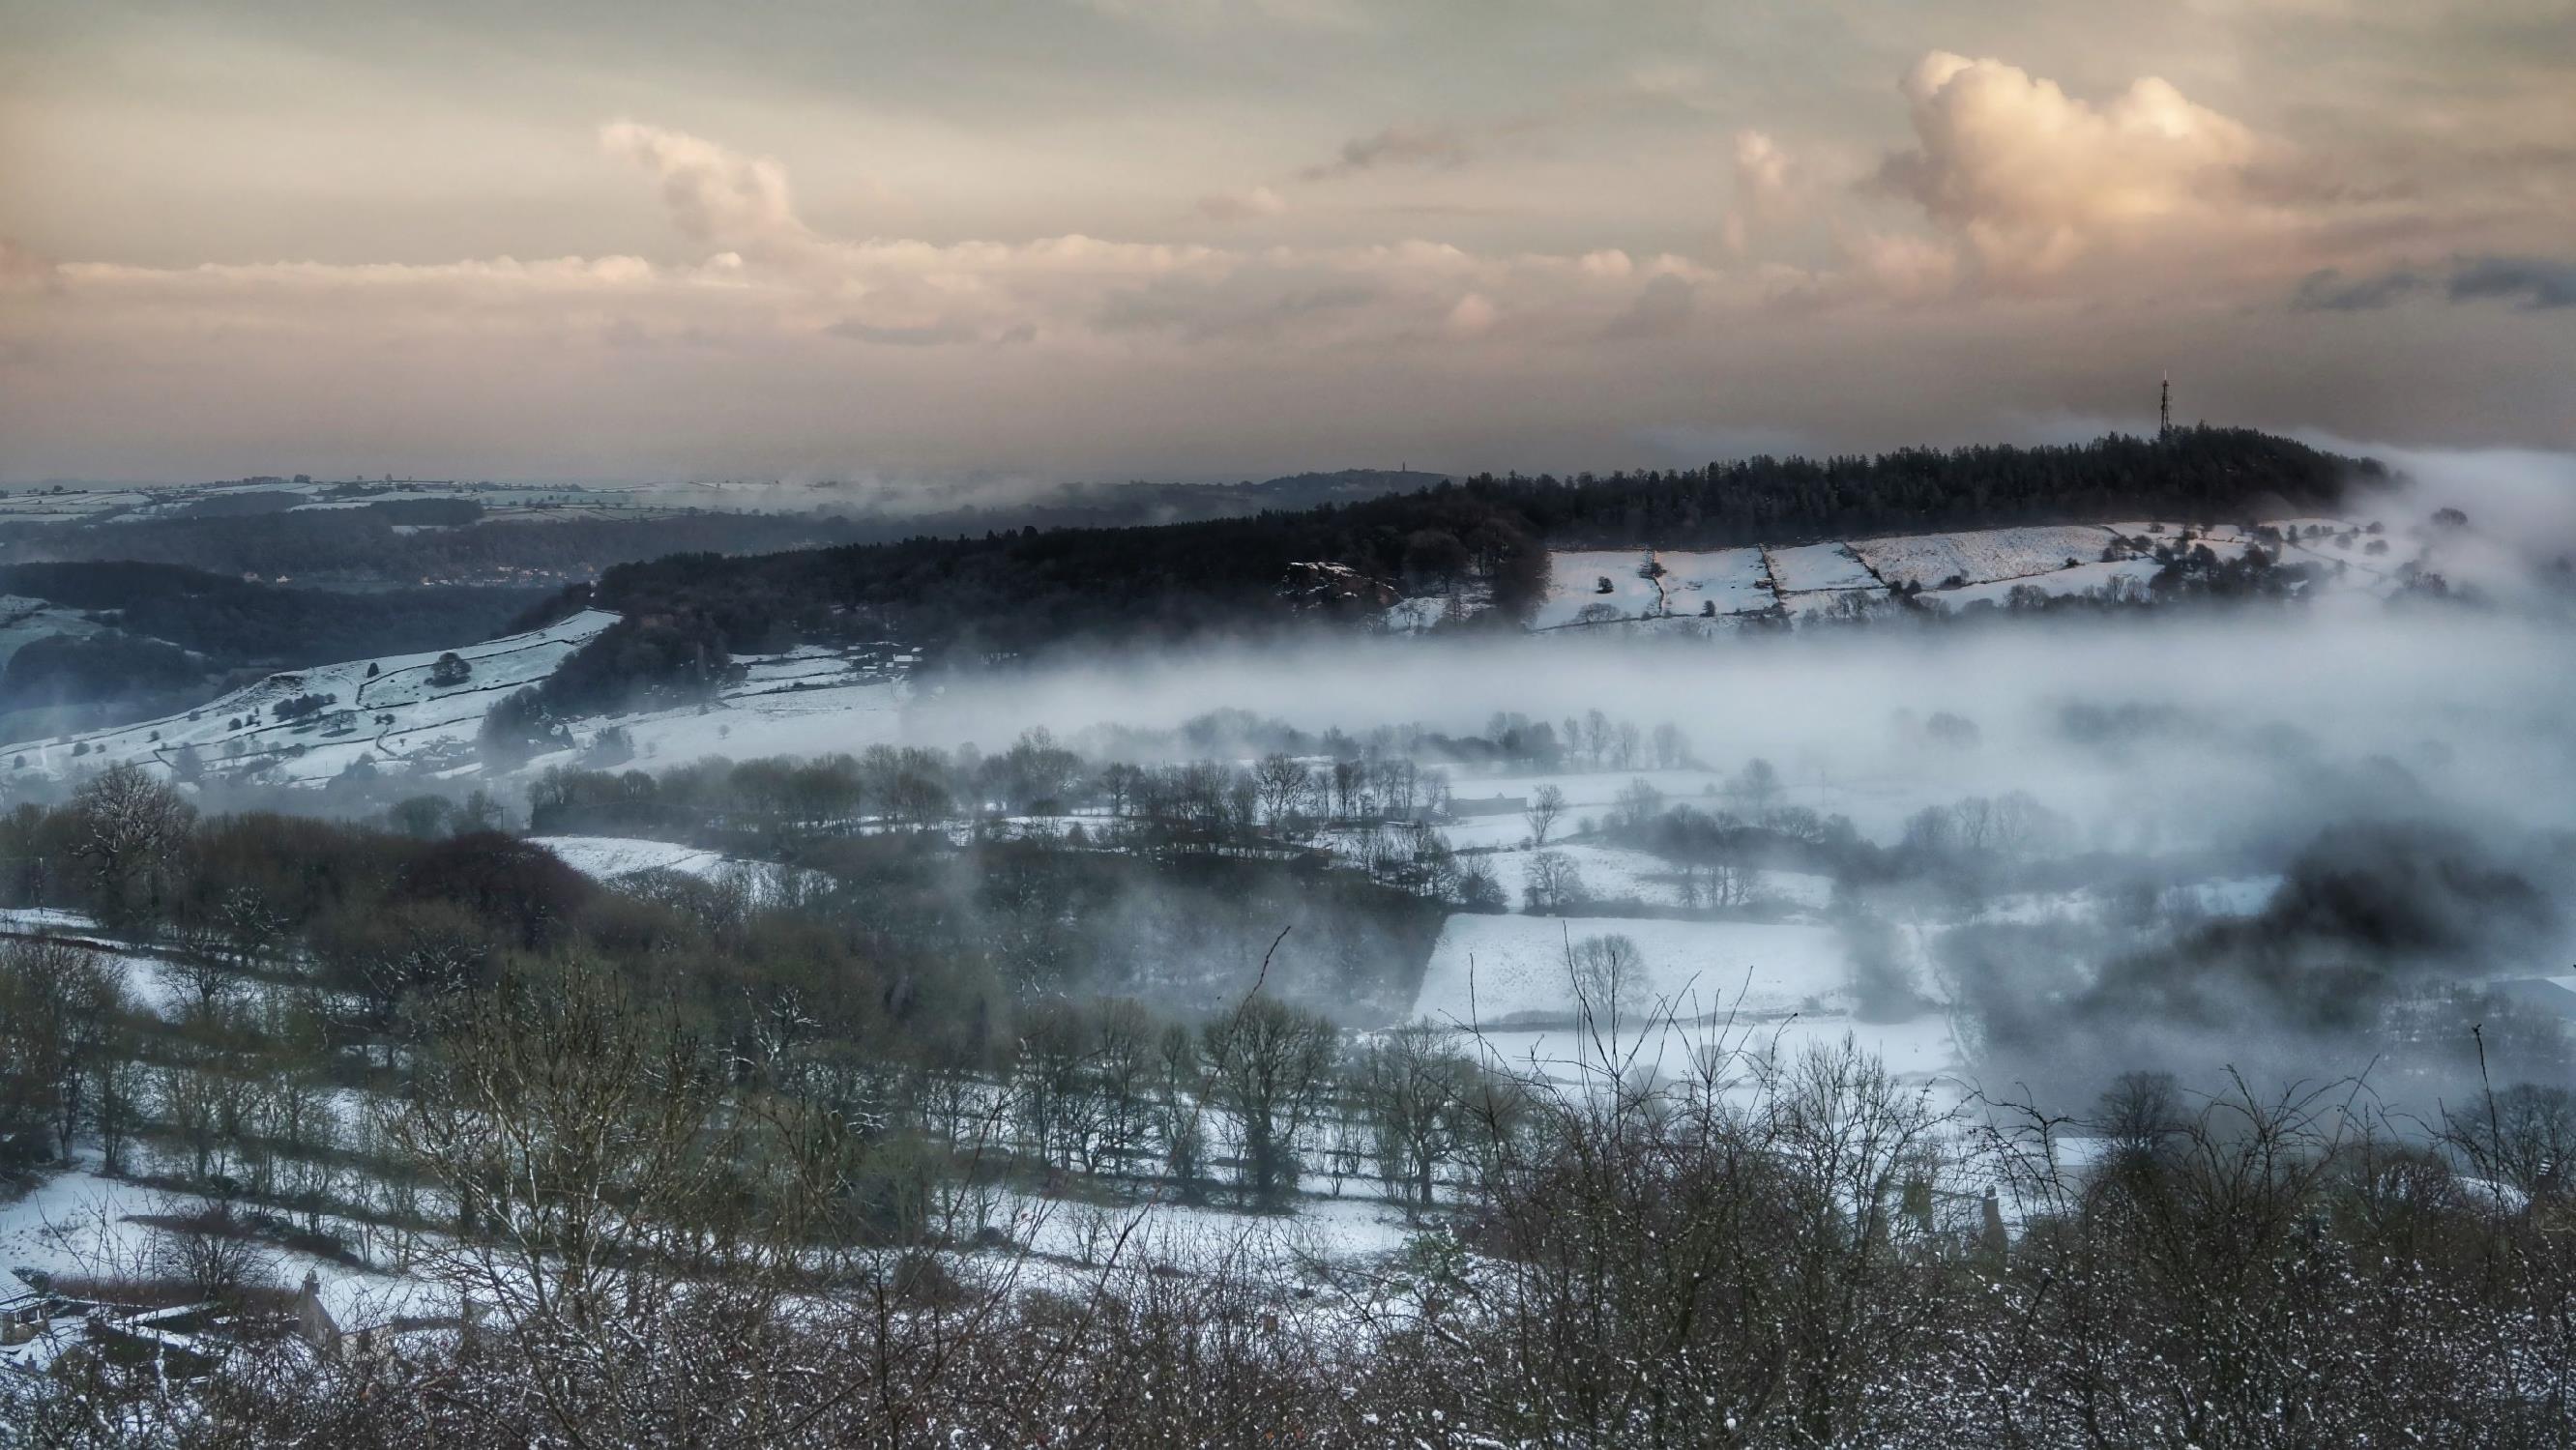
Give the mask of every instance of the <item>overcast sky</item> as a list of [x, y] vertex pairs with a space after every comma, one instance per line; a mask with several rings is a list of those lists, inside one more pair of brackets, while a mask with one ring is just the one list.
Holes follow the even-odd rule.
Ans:
[[1531, 470], [1695, 463], [1747, 451], [2066, 437], [2151, 425], [2158, 374], [2173, 371], [2180, 415], [2429, 446], [2576, 447], [2576, 0], [2016, 0], [1733, 0], [825, 0], [148, 3], [0, 0], [0, 477], [208, 478], [278, 470], [483, 476], [1240, 477], [1348, 466]]

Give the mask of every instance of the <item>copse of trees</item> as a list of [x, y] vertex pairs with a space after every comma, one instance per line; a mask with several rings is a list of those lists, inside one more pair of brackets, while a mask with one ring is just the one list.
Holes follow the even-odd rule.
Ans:
[[[477, 1325], [379, 1356], [234, 1355], [203, 1380], [106, 1362], [75, 1378], [0, 1382], [13, 1428], [73, 1446], [180, 1428], [211, 1443], [677, 1443], [740, 1436], [791, 1447], [909, 1442], [926, 1421], [952, 1444], [1709, 1445], [2556, 1444], [2576, 1426], [2563, 1396], [2576, 1348], [2559, 1308], [2576, 1286], [2565, 1185], [2510, 1173], [2573, 1148], [2565, 1093], [2471, 1104], [2424, 1132], [2369, 1112], [2351, 1084], [2277, 1095], [2131, 1078], [2073, 1117], [2002, 1109], [1979, 1130], [1848, 1046], [1785, 1056], [1719, 1037], [1660, 1080], [1619, 1071], [1616, 1050], [1590, 1056], [1577, 1084], [1465, 1075], [1437, 1050], [1411, 1075], [1411, 1036], [1390, 1041], [1353, 1080], [1425, 1083], [1374, 1094], [1369, 1122], [1438, 1156], [1443, 1208], [1403, 1252], [1307, 1294], [1243, 1248], [1194, 1258], [1115, 1215], [1031, 1286], [1035, 1249], [977, 1229], [971, 1194], [918, 1194], [904, 1164], [983, 1173], [999, 1140], [980, 1127], [910, 1139], [853, 1078], [763, 1055], [753, 1073], [724, 1072], [682, 1021], [590, 962], [455, 999], [389, 1136], [444, 1214], [412, 1272], [476, 1292]], [[1049, 1064], [1097, 1049], [1069, 1040]]]
[[[617, 1095], [677, 1152], [702, 1155], [727, 1196], [745, 1188], [743, 1155], [827, 1175], [831, 1189], [769, 1182], [761, 1195], [804, 1205], [758, 1232], [844, 1246], [937, 1238], [932, 1188], [954, 1174], [1074, 1171], [1108, 1184], [1201, 1196], [1227, 1183], [1246, 1207], [1279, 1206], [1319, 1153], [1324, 1122], [1381, 1112], [1330, 1021], [1273, 994], [1289, 964], [1245, 961], [1206, 1021], [1088, 997], [1060, 977], [1006, 993], [981, 960], [1006, 944], [1008, 912], [1026, 901], [1048, 922], [1062, 911], [1014, 880], [1044, 863], [1007, 864], [1036, 843], [1000, 843], [964, 861], [999, 893], [986, 907], [998, 934], [942, 934], [956, 903], [914, 916], [883, 910], [887, 880], [792, 890], [660, 875], [604, 891], [532, 844], [472, 829], [472, 815], [446, 811], [452, 834], [393, 834], [308, 818], [192, 816], [169, 785], [126, 767], [91, 780], [66, 808], [15, 812], [0, 842], [12, 859], [45, 859], [47, 843], [91, 841], [112, 821], [153, 831], [160, 890], [137, 892], [129, 839], [71, 869], [13, 883], [13, 901], [114, 915], [114, 930], [160, 961], [164, 997], [147, 1012], [126, 997], [115, 959], [72, 942], [0, 946], [0, 1169], [50, 1163], [87, 1136], [118, 1166], [133, 1143], [172, 1180], [317, 1224], [325, 1211], [413, 1234], [431, 1227], [415, 1194], [423, 1183], [447, 1187], [463, 1239], [513, 1231], [549, 1262], [589, 1232], [615, 1233], [625, 1255], [673, 1225], [635, 1221], [636, 1212], [741, 1212], [740, 1200], [661, 1199], [613, 1165], [617, 1225], [561, 1219], [555, 1200], [494, 1197], [494, 1185], [568, 1170], [561, 1153], [527, 1159], [540, 1139], [602, 1147], [575, 1119]], [[1365, 920], [1347, 899], [1283, 880], [1287, 893], [1232, 884], [1211, 897], [1266, 916], [1300, 896], [1321, 910], [1298, 927], [1331, 942], [1331, 919]], [[407, 1105], [392, 1125], [352, 1122], [322, 1102], [335, 1085]], [[1417, 1103], [1388, 1176], [1455, 1154], [1429, 1134]], [[673, 1082], [701, 1084], [705, 1116], [654, 1094]], [[1415, 1075], [1454, 1081], [1464, 1062], [1453, 1052]], [[1109, 937], [1134, 952], [1131, 913]]]
[[1763, 456], [1696, 469], [1528, 478], [1480, 476], [1462, 486], [1509, 504], [1556, 547], [1625, 547], [1646, 539], [1666, 548], [1716, 547], [1894, 533], [2155, 516], [2231, 521], [2280, 506], [2323, 511], [2339, 500], [2354, 479], [2384, 477], [2381, 467], [2252, 430], [2199, 426], [2151, 439], [2114, 434], [2081, 445], [1987, 446], [1813, 459]]

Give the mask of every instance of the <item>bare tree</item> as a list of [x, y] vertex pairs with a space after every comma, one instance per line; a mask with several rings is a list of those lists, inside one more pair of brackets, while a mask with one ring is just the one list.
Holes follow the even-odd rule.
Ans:
[[91, 907], [104, 925], [124, 930], [147, 920], [159, 910], [179, 844], [194, 819], [196, 810], [171, 786], [132, 762], [119, 762], [85, 783], [73, 796], [72, 854], [88, 868]]
[[131, 1006], [120, 974], [94, 953], [56, 941], [0, 942], [0, 1158], [35, 1158], [48, 1145], [67, 1158], [80, 1127], [100, 1113], [104, 1080], [129, 1050], [125, 1020]]
[[1440, 1171], [1457, 1160], [1473, 1125], [1474, 1092], [1478, 1076], [1474, 1063], [1456, 1046], [1453, 1031], [1421, 1022], [1383, 1034], [1361, 1051], [1352, 1076], [1389, 1195], [1415, 1214], [1434, 1207]]
[[1539, 786], [1528, 799], [1524, 815], [1533, 835], [1533, 845], [1544, 847], [1547, 835], [1568, 807], [1565, 793], [1556, 785], [1550, 783]]
[[1574, 998], [1578, 1004], [1579, 1030], [1589, 1037], [1615, 1043], [1624, 1027], [1635, 1025], [1648, 1005], [1644, 958], [1633, 939], [1620, 933], [1586, 938], [1572, 946], [1568, 964]]
[[1300, 1149], [1307, 1127], [1324, 1102], [1339, 1036], [1328, 1020], [1256, 993], [1230, 1012], [1204, 1025], [1200, 1038], [1211, 1101], [1227, 1113], [1241, 1141], [1241, 1182], [1252, 1200], [1267, 1207], [1298, 1180]]
[[412, 1099], [385, 1119], [391, 1138], [457, 1208], [457, 1245], [434, 1265], [441, 1275], [522, 1327], [585, 1331], [601, 1327], [612, 1312], [631, 1313], [667, 1275], [709, 1271], [744, 1248], [722, 1206], [740, 1199], [728, 1151], [744, 1120], [722, 1111], [723, 1083], [714, 1061], [680, 1027], [639, 1004], [601, 968], [578, 961], [543, 979], [516, 979], [448, 1006]]
[[149, 1254], [151, 1267], [163, 1277], [186, 1287], [196, 1300], [237, 1306], [254, 1290], [268, 1286], [275, 1273], [276, 1256], [261, 1245], [252, 1228], [228, 1200], [194, 1207], [181, 1200], [163, 1198], [155, 1208]]
[[1524, 900], [1528, 910], [1541, 913], [1558, 912], [1580, 904], [1588, 895], [1576, 862], [1560, 851], [1538, 851], [1530, 857], [1525, 867]]
[[1266, 820], [1274, 832], [1281, 831], [1293, 812], [1303, 803], [1310, 789], [1312, 772], [1305, 763], [1282, 752], [1273, 752], [1260, 760], [1255, 767], [1253, 776]]
[[1747, 762], [1730, 782], [1729, 789], [1749, 811], [1757, 815], [1771, 807], [1778, 800], [1783, 788], [1778, 770], [1766, 759], [1757, 757]]

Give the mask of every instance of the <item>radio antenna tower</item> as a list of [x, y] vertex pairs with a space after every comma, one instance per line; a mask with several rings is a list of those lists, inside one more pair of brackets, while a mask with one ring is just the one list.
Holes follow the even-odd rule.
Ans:
[[2168, 439], [2172, 428], [2170, 376], [2169, 369], [2164, 375], [2160, 390], [2159, 425], [2159, 441]]

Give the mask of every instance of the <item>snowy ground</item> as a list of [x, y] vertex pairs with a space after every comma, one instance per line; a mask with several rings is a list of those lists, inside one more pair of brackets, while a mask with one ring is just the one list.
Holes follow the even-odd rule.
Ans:
[[1684, 616], [1700, 616], [1712, 605], [1717, 616], [1768, 609], [1773, 603], [1768, 571], [1760, 548], [1741, 548], [1707, 553], [1662, 553], [1657, 556], [1668, 572], [1661, 579], [1667, 603], [1666, 613]]
[[[155, 1234], [150, 1227], [130, 1221], [135, 1215], [190, 1214], [212, 1206], [211, 1200], [139, 1186], [83, 1170], [56, 1174], [23, 1198], [0, 1204], [0, 1270], [29, 1268], [60, 1277], [149, 1277]], [[439, 1312], [445, 1296], [419, 1279], [353, 1268], [333, 1260], [290, 1250], [271, 1249], [270, 1280], [280, 1287], [293, 1287], [309, 1270], [318, 1278], [322, 1300], [340, 1324], [351, 1329], [401, 1315]], [[353, 1235], [355, 1226], [326, 1218], [325, 1225]]]
[[1571, 1028], [1486, 1030], [1469, 1038], [1478, 1057], [1499, 1071], [1566, 1084], [1601, 1081], [1606, 1056], [1624, 1073], [1642, 1068], [1668, 1077], [1692, 1071], [1710, 1050], [1791, 1063], [1810, 1049], [1832, 1051], [1848, 1040], [1861, 1052], [1879, 1059], [1893, 1076], [1905, 1081], [1936, 1086], [1944, 1103], [1956, 1103], [1965, 1095], [1967, 1073], [1946, 1018], [1933, 1012], [1895, 1023], [1866, 1023], [1845, 1015], [1796, 1013], [1765, 1017], [1751, 1015], [1701, 1024], [1628, 1024], [1619, 1031], [1579, 1032]]
[[1619, 935], [1634, 941], [1641, 958], [1641, 974], [1633, 986], [1636, 1007], [1668, 1002], [1689, 1018], [1737, 1010], [1765, 1013], [1823, 1009], [1846, 996], [1848, 971], [1840, 932], [1821, 925], [1715, 921], [1685, 921], [1608, 916], [1560, 917], [1459, 914], [1449, 918], [1434, 948], [1414, 1009], [1414, 1017], [1464, 1025], [1572, 1016], [1578, 1004], [1568, 954], [1589, 938]]
[[[612, 884], [643, 872], [670, 871], [704, 880], [730, 877], [741, 880], [754, 898], [771, 898], [787, 878], [788, 869], [778, 863], [732, 856], [713, 850], [657, 840], [593, 836], [531, 836], [528, 842], [544, 847], [574, 869], [595, 880]], [[801, 879], [816, 879], [813, 873], [799, 873]]]
[[2057, 526], [1953, 532], [1855, 541], [1848, 546], [1890, 587], [1913, 583], [1932, 590], [1954, 577], [1967, 584], [2020, 579], [2059, 571], [2098, 561], [2105, 547], [2115, 542], [2111, 531], [2101, 526]]
[[714, 850], [661, 841], [597, 836], [528, 836], [528, 843], [543, 847], [577, 871], [594, 879], [609, 880], [646, 871], [666, 870], [710, 879], [735, 863], [734, 859]]
[[[1982, 601], [2002, 604], [2013, 587], [2026, 585], [2054, 597], [2141, 586], [2162, 567], [2150, 556], [2156, 547], [2206, 548], [2222, 562], [2242, 558], [2255, 539], [2242, 525], [2133, 520], [2107, 523], [1969, 530], [1694, 553], [1633, 549], [1553, 552], [1549, 592], [1531, 622], [1535, 629], [1560, 629], [1588, 605], [1609, 605], [1620, 628], [1682, 633], [1710, 600], [1720, 621], [1777, 607], [1796, 615], [1839, 607], [1847, 596], [1882, 597], [1892, 587], [1918, 585], [1927, 600], [1955, 609]], [[2393, 518], [2301, 518], [2274, 521], [2285, 536], [2284, 559], [2344, 565], [2327, 589], [2385, 594], [2401, 586], [2405, 565], [2493, 588], [2516, 583], [2514, 564], [2472, 531], [2445, 531]], [[1649, 558], [1664, 567], [1660, 577], [1640, 572]], [[2105, 560], [2105, 549], [2117, 549], [2124, 557]]]
[[[439, 685], [429, 678], [440, 651], [351, 661], [280, 673], [186, 713], [116, 728], [0, 746], [0, 758], [35, 777], [61, 779], [125, 760], [168, 771], [181, 749], [192, 746], [208, 773], [255, 769], [278, 784], [319, 786], [363, 760], [382, 773], [443, 778], [480, 771], [474, 744], [486, 713], [497, 699], [547, 677], [572, 653], [615, 621], [614, 614], [587, 610], [547, 629], [457, 648], [471, 671], [462, 683]], [[781, 655], [743, 659], [743, 675], [707, 706], [599, 717], [579, 722], [574, 747], [531, 759], [524, 771], [584, 761], [586, 748], [608, 727], [623, 728], [646, 768], [716, 755], [740, 758], [856, 751], [898, 738], [900, 709], [911, 692], [881, 648], [842, 653], [810, 646]], [[307, 694], [332, 698], [313, 716], [280, 721], [276, 706]]]
[[1766, 610], [1774, 603], [1761, 549], [1741, 548], [1711, 552], [1629, 551], [1565, 551], [1551, 554], [1549, 592], [1531, 621], [1533, 628], [1548, 629], [1573, 623], [1579, 612], [1594, 605], [1607, 605], [1625, 619], [1666, 616], [1699, 617], [1708, 609], [1720, 616]]
[[[1662, 613], [1662, 592], [1655, 580], [1641, 575], [1648, 551], [1566, 551], [1550, 555], [1550, 581], [1547, 595], [1530, 624], [1535, 628], [1549, 628], [1571, 623], [1578, 612], [1595, 604], [1609, 606], [1628, 618]], [[1598, 587], [1604, 581], [1611, 587], [1607, 593]]]
[[2153, 559], [2131, 559], [2084, 563], [2028, 577], [2016, 577], [1971, 584], [1952, 589], [1934, 589], [1928, 586], [1921, 601], [1955, 609], [1980, 601], [2003, 605], [2015, 588], [2032, 588], [2052, 596], [2080, 595], [2106, 589], [2141, 590], [2163, 567]]
[[[447, 498], [481, 503], [488, 516], [532, 519], [602, 516], [629, 518], [645, 513], [669, 512], [682, 499], [641, 487], [489, 484], [466, 481], [306, 481], [262, 479], [245, 481], [136, 488], [66, 489], [59, 493], [32, 488], [0, 492], [0, 522], [133, 522], [181, 517], [208, 500], [245, 494], [299, 496], [306, 501], [289, 505], [287, 511], [354, 509], [385, 503]], [[721, 490], [702, 486], [683, 496], [688, 503], [722, 507]]]
[[[901, 709], [912, 697], [908, 683], [872, 677], [864, 681], [789, 688], [775, 682], [728, 689], [717, 706], [604, 718], [595, 724], [623, 728], [633, 742], [638, 763], [649, 769], [717, 755], [738, 759], [783, 755], [811, 756], [841, 752], [856, 753], [873, 744], [892, 743], [901, 737]], [[851, 680], [851, 673], [845, 665], [827, 679]]]
[[1846, 544], [1824, 543], [1767, 550], [1774, 587], [1783, 595], [1828, 591], [1878, 588], [1879, 583]]
[[[470, 673], [461, 682], [441, 685], [429, 678], [440, 651], [348, 661], [279, 673], [185, 713], [110, 729], [0, 746], [0, 754], [31, 773], [56, 778], [127, 761], [168, 769], [182, 747], [195, 747], [204, 768], [215, 771], [262, 763], [282, 783], [319, 783], [337, 776], [362, 757], [390, 769], [417, 758], [436, 761], [469, 749], [485, 714], [499, 697], [546, 677], [568, 656], [615, 621], [613, 613], [587, 610], [546, 629], [457, 648]], [[278, 719], [277, 707], [306, 695], [331, 697], [318, 712], [296, 719]]]
[[994, 1225], [1034, 1252], [1085, 1267], [1105, 1266], [1114, 1254], [1127, 1263], [1142, 1261], [1187, 1266], [1209, 1266], [1229, 1260], [1277, 1271], [1324, 1259], [1343, 1260], [1397, 1252], [1412, 1231], [1398, 1208], [1384, 1201], [1373, 1178], [1347, 1178], [1334, 1196], [1330, 1177], [1316, 1177], [1311, 1167], [1293, 1216], [1255, 1217], [1217, 1206], [1185, 1205], [1166, 1197], [1125, 1204], [1097, 1204], [1005, 1194], [994, 1205]]

